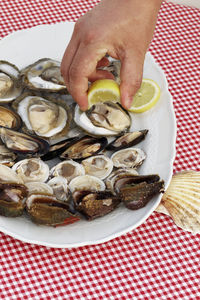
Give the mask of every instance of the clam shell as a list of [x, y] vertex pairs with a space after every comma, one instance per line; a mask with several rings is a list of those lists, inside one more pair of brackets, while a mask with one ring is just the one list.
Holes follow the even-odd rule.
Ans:
[[173, 176], [169, 186], [165, 193], [163, 195], [160, 205], [156, 209], [157, 212], [163, 213], [171, 216], [177, 226], [187, 231], [191, 232], [195, 234], [200, 233], [200, 173], [192, 170], [178, 173]]

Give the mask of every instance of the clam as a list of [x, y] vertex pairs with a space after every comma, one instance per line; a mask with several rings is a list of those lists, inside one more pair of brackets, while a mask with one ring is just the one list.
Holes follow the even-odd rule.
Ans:
[[10, 167], [14, 164], [17, 157], [17, 155], [10, 150], [5, 147], [4, 145], [0, 145], [0, 164], [6, 165], [6, 166]]
[[23, 88], [19, 87], [19, 72], [18, 68], [14, 65], [6, 61], [0, 61], [0, 102], [5, 103], [13, 101], [13, 100], [21, 94]]
[[51, 186], [46, 183], [42, 182], [26, 182], [26, 184], [25, 184], [28, 189], [28, 193], [29, 195], [33, 194], [46, 195], [53, 195], [54, 193], [54, 192]]
[[97, 192], [85, 191], [81, 193], [79, 193], [79, 197], [77, 197], [77, 192], [74, 192], [75, 205], [76, 209], [84, 215], [88, 220], [92, 220], [98, 217], [104, 216], [112, 211], [119, 205], [120, 201], [119, 197], [115, 196], [111, 193], [106, 191], [102, 192]]
[[3, 106], [0, 106], [0, 126], [10, 128], [14, 130], [18, 130], [20, 128], [22, 123], [21, 120], [20, 116], [10, 109], [7, 108]]
[[67, 179], [61, 176], [57, 176], [48, 181], [48, 185], [52, 188], [54, 194], [57, 200], [64, 201], [66, 201], [68, 198], [68, 184]]
[[3, 143], [6, 147], [6, 148], [15, 153], [17, 153], [23, 155], [27, 155], [29, 154], [37, 156], [44, 155], [47, 151], [48, 153], [49, 146], [48, 142], [42, 139], [32, 136], [16, 131], [7, 128], [1, 127], [0, 128], [0, 138]]
[[173, 175], [169, 187], [163, 195], [160, 205], [156, 209], [156, 211], [169, 215], [173, 219], [177, 226], [187, 231], [191, 232], [195, 234], [200, 233], [200, 172], [192, 170], [188, 170]]
[[88, 111], [84, 112], [80, 110], [78, 105], [76, 106], [75, 111], [74, 120], [78, 126], [82, 128], [85, 131], [95, 136], [110, 136], [119, 135], [119, 133], [127, 131], [131, 125], [131, 118], [128, 112], [122, 108], [122, 107], [119, 103], [109, 102], [105, 102], [103, 103], [97, 103], [91, 107]]
[[57, 200], [56, 197], [47, 195], [42, 195], [32, 194], [27, 198], [26, 203], [26, 209], [28, 214], [33, 222], [37, 224], [47, 225], [54, 226], [65, 225], [73, 223], [81, 219], [80, 218], [80, 217], [71, 213], [69, 210], [68, 204], [62, 201]]
[[74, 178], [69, 184], [69, 188], [72, 194], [75, 191], [103, 191], [105, 190], [105, 186], [104, 182], [100, 179], [94, 176], [88, 175], [84, 175]]
[[16, 217], [22, 215], [24, 210], [25, 204], [25, 200], [28, 194], [27, 189], [23, 184], [14, 183], [0, 182], [0, 215], [2, 215], [8, 217]]
[[61, 159], [68, 159], [81, 160], [89, 157], [95, 155], [100, 152], [105, 148], [107, 144], [107, 140], [105, 137], [99, 138], [97, 138], [89, 136], [83, 136], [82, 138], [78, 139], [76, 139], [70, 144], [66, 147], [66, 150], [61, 153], [60, 156]]
[[59, 163], [51, 169], [50, 173], [51, 177], [55, 177], [60, 176], [64, 177], [69, 182], [74, 178], [78, 176], [86, 174], [85, 173], [85, 171], [82, 165], [72, 160], [66, 160], [60, 163]]
[[24, 95], [20, 97], [13, 103], [13, 107], [21, 117], [25, 125], [25, 130], [29, 132], [38, 136], [52, 140], [57, 139], [66, 135], [68, 131], [71, 120], [71, 115], [70, 110], [66, 103], [61, 99], [56, 101], [51, 99], [46, 99], [42, 97], [34, 95], [28, 95], [24, 94]]
[[26, 183], [27, 182], [35, 182], [37, 181], [42, 182], [46, 182], [49, 176], [49, 166], [40, 159], [38, 158], [28, 158], [30, 159], [25, 159], [20, 161], [13, 165], [12, 170], [16, 172], [18, 176], [22, 180]]
[[11, 183], [23, 184], [23, 180], [18, 175], [15, 171], [10, 168], [9, 167], [2, 164], [0, 164], [0, 182]]
[[103, 180], [104, 179], [111, 173], [113, 168], [113, 164], [112, 160], [108, 157], [102, 154], [100, 155], [98, 155], [90, 157], [82, 161], [82, 164], [85, 170], [85, 173], [89, 175], [95, 176]]
[[113, 160], [113, 165], [118, 168], [136, 168], [141, 165], [146, 157], [146, 155], [142, 149], [130, 147], [130, 148], [123, 149], [116, 152], [111, 156], [112, 162]]
[[113, 141], [109, 144], [107, 145], [106, 149], [111, 150], [115, 150], [113, 151], [120, 150], [126, 148], [131, 147], [137, 144], [143, 140], [148, 132], [148, 130], [143, 130], [139, 131], [135, 131], [126, 133], [118, 137]]
[[43, 58], [26, 67], [26, 68], [21, 71], [22, 81], [23, 85], [28, 88], [30, 89], [37, 90], [55, 92], [65, 92], [67, 91], [63, 77], [61, 76], [60, 69], [60, 62], [57, 61], [49, 58]]

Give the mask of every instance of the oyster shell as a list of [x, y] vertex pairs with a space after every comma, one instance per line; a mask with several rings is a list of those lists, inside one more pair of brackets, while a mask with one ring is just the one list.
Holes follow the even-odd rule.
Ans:
[[51, 99], [46, 99], [42, 97], [33, 95], [25, 95], [17, 99], [13, 104], [13, 108], [15, 109], [22, 119], [25, 125], [28, 132], [33, 133], [41, 137], [52, 139], [56, 138], [57, 139], [66, 135], [68, 131], [72, 116], [71, 115], [69, 108], [65, 102], [61, 99], [56, 101]]
[[54, 92], [66, 92], [67, 90], [63, 79], [60, 72], [60, 62], [57, 61], [49, 58], [43, 58], [26, 67], [26, 68], [21, 71], [22, 81], [23, 85], [30, 89]]
[[130, 147], [130, 148], [123, 149], [116, 152], [111, 156], [112, 162], [113, 160], [113, 165], [118, 168], [136, 168], [141, 165], [146, 157], [146, 155], [142, 149]]
[[85, 136], [81, 138], [77, 140], [77, 139], [67, 146], [66, 150], [61, 154], [60, 153], [60, 158], [63, 159], [68, 159], [81, 160], [97, 154], [105, 148], [107, 144], [107, 139], [104, 137], [100, 138], [96, 138], [89, 136]]
[[25, 200], [28, 194], [27, 188], [22, 184], [14, 183], [0, 182], [0, 215], [2, 215], [8, 217], [16, 217], [22, 215], [24, 210], [25, 204]]
[[57, 176], [48, 181], [48, 185], [53, 189], [53, 192], [56, 198], [61, 201], [66, 201], [68, 198], [68, 184], [67, 179], [61, 176]]
[[60, 163], [59, 163], [51, 169], [50, 173], [52, 177], [61, 176], [65, 178], [69, 182], [74, 178], [78, 176], [86, 174], [85, 173], [85, 171], [82, 165], [72, 160], [66, 160]]
[[89, 175], [95, 176], [103, 180], [104, 179], [111, 173], [113, 168], [113, 164], [112, 160], [108, 157], [104, 155], [100, 154], [102, 155], [98, 155], [90, 157], [82, 161], [82, 164], [85, 170], [85, 173]]
[[10, 128], [14, 130], [18, 130], [21, 126], [22, 123], [21, 120], [20, 116], [13, 111], [3, 106], [0, 106], [0, 126]]
[[94, 176], [88, 175], [84, 175], [74, 178], [69, 184], [69, 188], [72, 193], [75, 191], [103, 191], [105, 190], [105, 186], [104, 182], [100, 179]]
[[33, 194], [28, 197], [26, 201], [26, 206], [27, 212], [33, 222], [37, 224], [49, 225], [52, 226], [65, 225], [73, 223], [80, 220], [80, 217], [71, 213], [69, 210], [68, 205], [67, 203], [57, 200], [55, 196], [35, 195]]
[[16, 172], [19, 178], [20, 177], [25, 183], [28, 182], [35, 182], [37, 181], [42, 182], [46, 182], [49, 176], [49, 166], [40, 159], [38, 158], [28, 158], [30, 159], [25, 159], [18, 162], [14, 165], [13, 164], [12, 170]]
[[156, 209], [157, 212], [163, 213], [171, 216], [174, 221], [176, 225], [184, 230], [191, 232], [195, 234], [200, 233], [200, 172], [192, 170], [188, 170], [173, 175], [170, 184], [168, 188], [163, 195], [160, 205]]
[[10, 167], [14, 164], [17, 157], [15, 153], [14, 153], [10, 150], [5, 147], [4, 145], [0, 145], [0, 164], [6, 165], [6, 166]]
[[23, 184], [23, 180], [17, 175], [15, 171], [8, 167], [2, 164], [0, 164], [0, 182], [12, 183]]
[[6, 128], [0, 127], [0, 136], [1, 140], [8, 149], [15, 153], [22, 154], [20, 155], [29, 154], [39, 156], [44, 154], [48, 152], [49, 146], [48, 142], [42, 139], [32, 136], [19, 132]]
[[78, 104], [75, 108], [74, 122], [79, 126], [85, 131], [95, 136], [112, 136], [117, 135], [122, 132], [126, 132], [130, 127], [132, 122], [129, 113], [121, 107], [120, 103], [109, 102], [99, 103], [92, 106], [88, 111], [84, 112], [80, 110]]
[[26, 182], [26, 184], [25, 184], [28, 189], [28, 193], [29, 195], [33, 194], [46, 195], [53, 195], [53, 191], [52, 187], [47, 184], [48, 183], [38, 182]]
[[0, 102], [5, 103], [13, 101], [13, 100], [21, 94], [23, 88], [19, 87], [18, 79], [19, 81], [19, 71], [17, 67], [10, 63], [6, 61], [0, 61]]
[[112, 60], [108, 66], [103, 67], [99, 68], [110, 72], [114, 75], [114, 79], [119, 85], [121, 81], [120, 79], [120, 76], [121, 62], [118, 60]]
[[115, 150], [113, 151], [120, 150], [126, 148], [131, 147], [137, 144], [143, 140], [148, 132], [148, 130], [140, 130], [142, 131], [137, 131], [125, 133], [126, 134], [121, 135], [118, 137], [113, 141], [109, 144], [107, 145], [106, 149], [111, 150]]

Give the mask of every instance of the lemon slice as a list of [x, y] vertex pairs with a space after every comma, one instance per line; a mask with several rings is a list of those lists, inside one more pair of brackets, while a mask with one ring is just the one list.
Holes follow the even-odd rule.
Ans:
[[120, 91], [119, 86], [114, 80], [108, 79], [101, 79], [92, 83], [88, 91], [88, 106], [89, 108], [93, 105], [99, 102], [111, 101], [116, 102], [120, 102]]
[[143, 79], [142, 82], [140, 89], [137, 92], [133, 98], [133, 101], [129, 111], [137, 113], [141, 113], [146, 111], [153, 107], [157, 102], [160, 97], [160, 88], [156, 82], [150, 79]]

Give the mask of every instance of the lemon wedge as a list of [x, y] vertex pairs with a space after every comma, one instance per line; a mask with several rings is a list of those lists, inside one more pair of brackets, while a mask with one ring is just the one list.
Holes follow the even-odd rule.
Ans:
[[160, 88], [156, 82], [150, 79], [143, 79], [142, 82], [140, 89], [137, 92], [133, 98], [133, 101], [129, 111], [136, 113], [141, 113], [146, 111], [152, 108], [157, 102], [160, 97]]
[[88, 90], [88, 106], [89, 108], [93, 105], [99, 102], [113, 101], [114, 102], [120, 102], [120, 91], [119, 86], [114, 80], [108, 79], [101, 79], [92, 83]]

